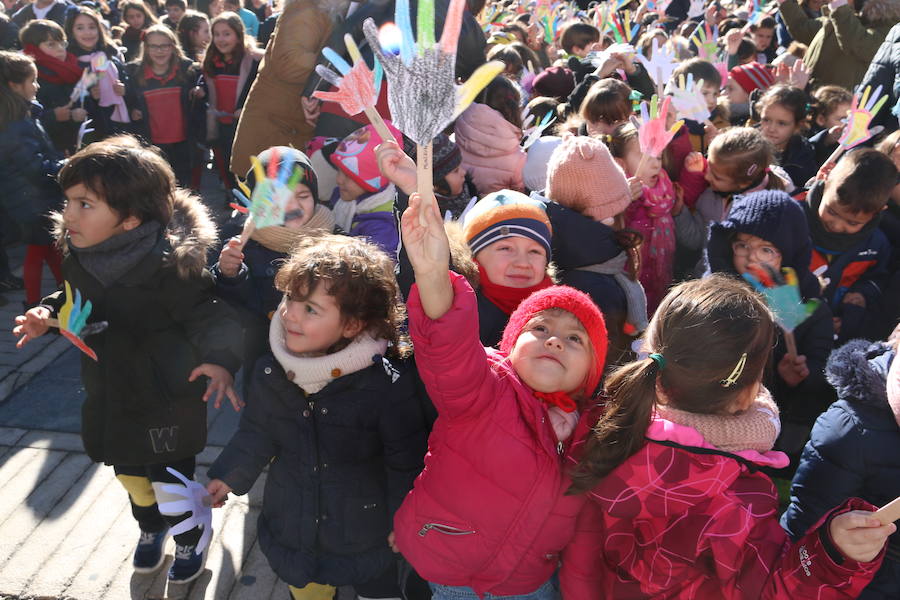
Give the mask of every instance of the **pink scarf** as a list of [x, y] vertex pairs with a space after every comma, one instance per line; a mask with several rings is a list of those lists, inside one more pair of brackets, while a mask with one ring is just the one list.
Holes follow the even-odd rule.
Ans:
[[[118, 81], [118, 72], [114, 63], [101, 50], [90, 54], [79, 57], [79, 62], [87, 63], [93, 72], [97, 73], [100, 92], [99, 106], [103, 107], [114, 106], [111, 118], [115, 122], [130, 123], [126, 104], [123, 97], [117, 95], [114, 91], [114, 83]], [[99, 71], [95, 70], [95, 62], [104, 61], [105, 67]]]

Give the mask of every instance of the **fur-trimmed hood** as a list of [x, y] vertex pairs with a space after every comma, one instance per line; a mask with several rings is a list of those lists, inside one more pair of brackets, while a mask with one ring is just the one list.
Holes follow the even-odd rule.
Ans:
[[859, 13], [866, 22], [871, 25], [887, 23], [895, 23], [900, 21], [900, 0], [864, 0], [864, 3]]
[[[174, 265], [180, 278], [186, 280], [199, 276], [207, 264], [207, 254], [218, 242], [218, 230], [209, 210], [198, 197], [183, 189], [176, 189], [174, 196], [174, 208], [172, 218], [165, 228], [165, 247], [163, 251], [163, 265]], [[67, 229], [61, 211], [50, 214], [53, 224], [53, 234], [56, 242], [63, 254], [69, 254], [68, 246], [65, 242]]]
[[864, 404], [889, 410], [886, 389], [887, 374], [895, 353], [891, 347], [881, 342], [872, 343], [868, 341], [856, 339], [849, 342], [832, 352], [826, 366], [826, 378], [835, 389], [839, 399], [854, 403]]

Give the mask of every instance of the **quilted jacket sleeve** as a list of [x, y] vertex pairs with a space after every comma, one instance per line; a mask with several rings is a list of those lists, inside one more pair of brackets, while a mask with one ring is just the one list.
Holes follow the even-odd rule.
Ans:
[[781, 524], [793, 539], [800, 539], [825, 514], [844, 499], [859, 494], [864, 485], [864, 475], [867, 471], [864, 458], [863, 432], [854, 419], [841, 404], [837, 402], [818, 418], [803, 453], [791, 490], [791, 504], [781, 519]]
[[788, 0], [780, 6], [779, 11], [784, 21], [791, 36], [797, 41], [804, 44], [809, 45], [822, 26], [823, 19], [810, 18], [804, 12], [799, 3], [793, 0]]
[[431, 399], [440, 416], [453, 419], [480, 414], [497, 396], [497, 381], [493, 376], [486, 352], [479, 339], [477, 304], [475, 293], [463, 276], [450, 272], [454, 296], [453, 302], [448, 312], [439, 319], [432, 320], [426, 316], [422, 307], [417, 284], [412, 285], [407, 303], [410, 325], [410, 332], [414, 346], [417, 367]]
[[[873, 58], [864, 77], [859, 89], [869, 87], [873, 90], [881, 85], [883, 93], [889, 96], [886, 106], [891, 107], [895, 106], [897, 100], [894, 81], [898, 81], [897, 70], [900, 65], [894, 58], [895, 53], [900, 57], [900, 24], [893, 27]], [[883, 110], [878, 113], [873, 121], [873, 125], [883, 125], [889, 130], [896, 125], [893, 116], [889, 110]]]

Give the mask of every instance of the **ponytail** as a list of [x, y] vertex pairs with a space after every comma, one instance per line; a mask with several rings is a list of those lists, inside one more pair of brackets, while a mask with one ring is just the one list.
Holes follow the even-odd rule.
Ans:
[[593, 428], [590, 436], [586, 442], [584, 456], [570, 474], [572, 484], [567, 491], [566, 495], [576, 495], [592, 490], [602, 478], [643, 447], [646, 433], [656, 401], [656, 379], [660, 369], [655, 360], [647, 358], [624, 365], [610, 375], [606, 387], [609, 399], [605, 407], [605, 412]]

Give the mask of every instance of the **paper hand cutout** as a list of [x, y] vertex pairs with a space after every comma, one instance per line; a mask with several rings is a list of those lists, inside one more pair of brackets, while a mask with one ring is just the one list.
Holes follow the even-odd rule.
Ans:
[[181, 481], [184, 485], [174, 484], [165, 484], [161, 486], [164, 491], [171, 494], [183, 497], [183, 500], [176, 500], [159, 504], [160, 511], [166, 514], [178, 514], [190, 512], [192, 514], [172, 527], [169, 533], [176, 535], [187, 532], [196, 527], [201, 529], [202, 533], [194, 551], [199, 554], [203, 552], [208, 546], [212, 536], [212, 511], [209, 500], [209, 495], [202, 484], [190, 480], [173, 468], [167, 466], [167, 471]]
[[267, 174], [256, 156], [251, 156], [250, 160], [255, 174], [256, 182], [250, 201], [249, 212], [254, 228], [259, 229], [283, 224], [285, 220], [285, 206], [290, 199], [302, 173], [299, 169], [294, 169], [294, 163], [292, 159], [282, 161], [279, 170], [279, 153], [273, 148]]
[[388, 82], [388, 102], [395, 126], [422, 147], [428, 144], [473, 101], [478, 92], [505, 68], [504, 62], [493, 61], [481, 66], [461, 87], [455, 84], [455, 60], [465, 0], [451, 0], [440, 42], [434, 43], [434, 0], [423, 0], [419, 2], [418, 26], [419, 40], [417, 44], [413, 39], [409, 11], [409, 0], [397, 0], [395, 19], [401, 33], [399, 56], [385, 52], [380, 42], [374, 21], [370, 18], [363, 23], [364, 33], [378, 60], [382, 63]]
[[58, 326], [61, 334], [82, 352], [94, 360], [99, 361], [96, 352], [85, 343], [81, 336], [85, 336], [100, 332], [107, 327], [107, 322], [101, 322], [90, 325], [86, 325], [92, 309], [92, 302], [88, 300], [82, 304], [82, 297], [80, 291], [76, 289], [73, 296], [72, 289], [68, 281], [64, 281], [66, 300], [58, 314]]
[[755, 265], [750, 265], [743, 277], [762, 293], [774, 315], [778, 325], [787, 332], [793, 332], [795, 328], [807, 319], [818, 307], [819, 300], [803, 302], [800, 294], [796, 272], [791, 268], [787, 267], [782, 269], [783, 275], [768, 265], [765, 269]]
[[712, 28], [708, 22], [704, 22], [704, 28], [698, 26], [691, 38], [698, 50], [698, 57], [714, 63], [718, 50], [717, 42], [718, 38], [718, 27]]
[[871, 88], [866, 87], [861, 98], [858, 93], [854, 95], [850, 111], [844, 122], [846, 123], [843, 132], [838, 141], [840, 145], [848, 149], [852, 148], [868, 140], [879, 132], [869, 128], [869, 124], [887, 100], [887, 95], [881, 96], [882, 86], [879, 85], [870, 96]]
[[638, 55], [638, 59], [643, 65], [651, 77], [658, 86], [663, 86], [671, 77], [678, 65], [677, 58], [674, 50], [667, 45], [659, 46], [658, 39], [653, 38], [651, 48], [651, 58], [649, 59], [642, 55]]
[[374, 70], [370, 70], [368, 66], [362, 58], [356, 45], [351, 36], [347, 34], [344, 38], [347, 49], [353, 61], [352, 67], [348, 64], [331, 48], [324, 48], [322, 53], [340, 72], [340, 76], [323, 65], [316, 66], [316, 72], [335, 87], [335, 91], [314, 91], [313, 96], [324, 101], [336, 101], [348, 115], [355, 115], [363, 112], [366, 108], [375, 106], [380, 88], [382, 73], [381, 64], [376, 58]]
[[81, 148], [83, 144], [83, 140], [86, 135], [95, 131], [93, 128], [89, 128], [93, 121], [91, 119], [87, 119], [80, 125], [77, 136], [76, 150]]
[[677, 85], [667, 85], [667, 92], [672, 94], [672, 102], [680, 118], [693, 120], [701, 123], [709, 119], [710, 115], [702, 90], [704, 82], [702, 79], [694, 82], [692, 74], [688, 74], [687, 79], [683, 75], [679, 76]]
[[679, 128], [683, 125], [683, 121], [676, 121], [671, 128], [666, 131], [666, 123], [668, 110], [672, 98], [668, 96], [664, 99], [660, 108], [658, 96], [654, 95], [651, 100], [649, 113], [646, 102], [641, 102], [641, 125], [639, 129], [639, 141], [641, 153], [655, 157], [659, 157], [670, 142]]
[[526, 150], [532, 145], [541, 137], [546, 128], [550, 126], [556, 118], [552, 111], [549, 111], [543, 118], [540, 123], [530, 130], [529, 131], [526, 139], [521, 146]]
[[98, 76], [90, 69], [85, 69], [79, 81], [76, 83], [70, 96], [70, 102], [74, 102], [78, 99], [83, 108], [84, 101], [89, 89], [98, 82]]

